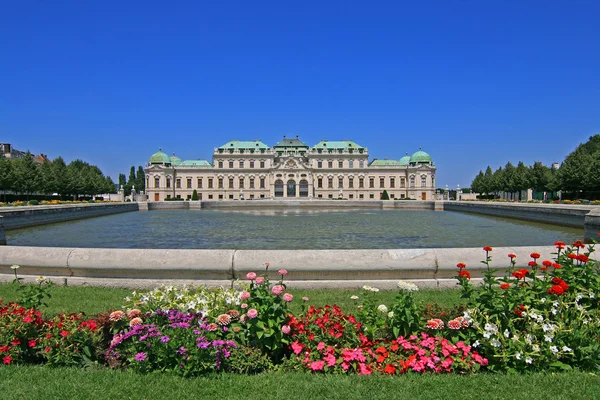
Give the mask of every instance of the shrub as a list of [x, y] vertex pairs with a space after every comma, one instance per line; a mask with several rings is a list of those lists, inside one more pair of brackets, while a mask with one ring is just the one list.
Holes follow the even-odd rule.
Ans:
[[29, 200], [28, 203], [30, 205], [37, 205], [39, 204], [38, 200]]
[[199, 199], [199, 197], [196, 189], [194, 189], [192, 195], [191, 200], [194, 201], [198, 201]]
[[388, 193], [387, 190], [384, 190], [381, 196], [381, 200], [389, 200], [390, 198]]

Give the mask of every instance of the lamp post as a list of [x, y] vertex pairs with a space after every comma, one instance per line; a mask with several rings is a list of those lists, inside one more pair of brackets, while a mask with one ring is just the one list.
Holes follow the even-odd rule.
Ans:
[[458, 184], [457, 183], [456, 199], [456, 201], [459, 201], [461, 196], [459, 196], [463, 193], [462, 192], [460, 188], [460, 185]]

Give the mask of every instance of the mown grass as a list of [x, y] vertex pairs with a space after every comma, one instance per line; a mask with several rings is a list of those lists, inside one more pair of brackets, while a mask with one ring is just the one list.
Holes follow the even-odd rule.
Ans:
[[[81, 311], [89, 315], [109, 310], [120, 309], [123, 303], [123, 299], [131, 293], [132, 289], [114, 288], [107, 288], [76, 286], [57, 286], [50, 288], [52, 297], [48, 302], [48, 307], [43, 309], [44, 313], [51, 315], [64, 312], [68, 313]], [[353, 295], [363, 296], [362, 290], [334, 290], [330, 289], [318, 290], [293, 290], [289, 290], [294, 296], [294, 300], [291, 304], [292, 311], [296, 313], [301, 311], [302, 305], [302, 297], [309, 297], [308, 305], [322, 306], [328, 304], [336, 304], [349, 312], [355, 309], [357, 303], [349, 297]], [[426, 303], [435, 302], [448, 307], [456, 306], [461, 303], [458, 290], [423, 290], [415, 293], [416, 300]], [[20, 294], [17, 290], [18, 286], [11, 284], [0, 284], [0, 298], [6, 301], [18, 301]], [[389, 306], [397, 295], [397, 291], [381, 291], [373, 295], [378, 302]]]
[[527, 400], [596, 399], [600, 396], [600, 377], [581, 373], [507, 375], [503, 374], [483, 374], [465, 376], [451, 375], [407, 375], [396, 377], [374, 376], [368, 377], [300, 374], [296, 373], [271, 373], [252, 376], [225, 374], [193, 379], [186, 379], [166, 374], [141, 375], [123, 371], [36, 367], [10, 367], [0, 367], [0, 388], [3, 400], [22, 399], [188, 399], [196, 398], [237, 399], [245, 398], [256, 399], [397, 399], [425, 400], [442, 399], [475, 399], [498, 400], [521, 399]]

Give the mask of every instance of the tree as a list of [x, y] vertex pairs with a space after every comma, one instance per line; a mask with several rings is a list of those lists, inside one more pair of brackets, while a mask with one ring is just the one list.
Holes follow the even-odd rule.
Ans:
[[492, 174], [492, 179], [490, 183], [490, 190], [495, 193], [498, 194], [498, 192], [503, 191], [501, 190], [506, 190], [506, 181], [505, 172], [502, 167], [500, 167]]
[[484, 192], [484, 182], [485, 178], [484, 173], [480, 170], [478, 175], [474, 178], [471, 184], [471, 187], [475, 192], [482, 193]]
[[529, 189], [529, 170], [527, 166], [520, 160], [518, 164], [514, 171], [513, 178], [514, 191], [518, 191], [519, 197], [520, 201], [522, 196], [522, 191]]
[[533, 164], [530, 168], [529, 172], [530, 182], [530, 187], [536, 192], [540, 192], [549, 191], [548, 188], [551, 176], [550, 168], [543, 165], [543, 163], [538, 161]]
[[191, 199], [192, 201], [196, 201], [199, 200], [199, 197], [196, 189], [194, 189], [192, 195]]
[[37, 178], [38, 173], [37, 166], [33, 160], [32, 155], [28, 150], [24, 157], [14, 160], [13, 178], [14, 177], [12, 190], [17, 193], [25, 193], [29, 201], [29, 195], [36, 190]]
[[115, 193], [116, 189], [116, 185], [115, 184], [110, 176], [106, 176], [105, 179], [105, 186], [104, 192], [109, 193], [107, 194]]
[[145, 184], [145, 173], [142, 166], [138, 166], [137, 172], [136, 175], [136, 183], [135, 185], [138, 192], [143, 191], [145, 192], [146, 189]]
[[119, 185], [118, 189], [124, 188], [126, 184], [126, 179], [125, 174], [121, 174], [121, 172], [118, 177], [118, 185]]
[[59, 194], [61, 198], [68, 193], [68, 184], [67, 167], [65, 162], [62, 157], [59, 156], [53, 160], [51, 164], [52, 180], [52, 187], [51, 191]]
[[130, 195], [133, 187], [136, 186], [136, 193], [138, 190], [136, 184], [135, 166], [131, 166], [129, 176], [126, 184], [124, 188], [125, 188], [125, 195]]
[[381, 200], [388, 200], [390, 199], [387, 190], [384, 190], [381, 196]]
[[13, 161], [4, 157], [0, 157], [0, 189], [3, 193], [3, 200], [6, 201], [6, 191], [12, 190], [13, 182], [13, 176], [14, 178], [13, 169]]

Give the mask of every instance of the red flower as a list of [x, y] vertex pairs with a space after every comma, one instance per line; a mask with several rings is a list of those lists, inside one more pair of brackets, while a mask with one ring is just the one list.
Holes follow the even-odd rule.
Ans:
[[62, 330], [60, 333], [61, 336], [66, 337], [69, 335], [69, 331], [65, 330]]
[[29, 315], [27, 315], [24, 319], [23, 317], [23, 322], [28, 323], [30, 323], [34, 321], [34, 319]]
[[14, 346], [20, 345], [21, 343], [19, 339], [13, 339], [11, 342], [13, 345]]
[[577, 255], [574, 253], [570, 253], [566, 256], [570, 259], [576, 259]]
[[549, 288], [547, 292], [550, 294], [562, 295], [564, 292], [563, 288], [562, 287], [558, 285], [555, 285], [550, 288]]
[[489, 252], [493, 250], [492, 247], [488, 246], [484, 246], [483, 249], [484, 251]]
[[9, 347], [5, 345], [1, 346], [0, 347], [0, 354], [8, 351], [9, 349]]
[[579, 240], [575, 241], [572, 245], [573, 247], [584, 248], [585, 246], [581, 240]]
[[45, 352], [48, 353], [52, 350], [51, 349], [49, 346], [45, 348]]
[[28, 345], [30, 347], [35, 347], [37, 345], [36, 340], [29, 340]]
[[511, 258], [511, 262], [512, 260], [512, 259], [516, 258], [516, 255], [512, 253], [508, 254], [508, 257]]
[[557, 247], [556, 248], [560, 250], [561, 249], [565, 248], [565, 243], [561, 241], [558, 241], [553, 244]]
[[460, 277], [462, 277], [468, 280], [472, 279], [471, 278], [471, 275], [469, 271], [465, 270], [461, 270], [458, 275]]
[[466, 264], [461, 262], [457, 264], [457, 268], [462, 269], [466, 267]]
[[10, 365], [13, 359], [10, 355], [8, 355], [3, 358], [3, 364], [8, 365]]
[[561, 265], [557, 263], [553, 263], [552, 266], [556, 269], [561, 269], [562, 267]]
[[548, 260], [545, 260], [542, 262], [543, 266], [548, 267], [552, 266], [552, 262]]
[[500, 287], [502, 290], [506, 290], [506, 289], [510, 288], [510, 284], [508, 283], [502, 283], [500, 286]]
[[531, 258], [536, 259], [540, 258], [541, 256], [540, 254], [536, 252], [532, 252], [530, 255]]
[[521, 270], [515, 271], [511, 274], [516, 278], [519, 279], [523, 279], [528, 274], [528, 270], [524, 269], [519, 269]]
[[533, 267], [534, 267], [538, 264], [534, 261], [530, 261], [529, 263], [528, 261], [528, 266]]
[[525, 306], [521, 304], [514, 310], [514, 314], [518, 315], [516, 316], [521, 316], [523, 311], [527, 310], [526, 309]]
[[584, 263], [587, 263], [589, 259], [588, 256], [584, 255], [585, 254], [581, 254], [577, 256], [576, 259]]
[[384, 373], [389, 374], [395, 374], [396, 370], [396, 368], [392, 365], [391, 364], [387, 364], [383, 371]]

